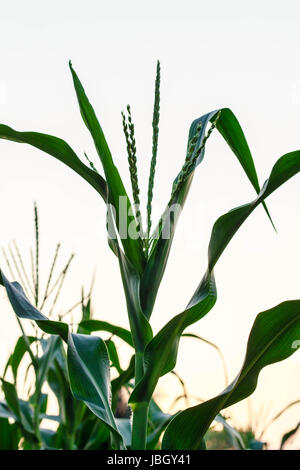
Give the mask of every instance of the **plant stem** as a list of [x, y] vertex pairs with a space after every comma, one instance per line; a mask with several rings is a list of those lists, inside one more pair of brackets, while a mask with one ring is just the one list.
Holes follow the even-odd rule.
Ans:
[[146, 450], [147, 425], [149, 405], [148, 403], [138, 403], [133, 413], [132, 441], [131, 449], [136, 450]]
[[[149, 406], [149, 403], [142, 402], [136, 405], [133, 413], [132, 436], [132, 442], [131, 449], [136, 450], [146, 450], [147, 427]], [[137, 384], [142, 377], [144, 372], [143, 367], [143, 353], [136, 351], [135, 376], [135, 384]]]

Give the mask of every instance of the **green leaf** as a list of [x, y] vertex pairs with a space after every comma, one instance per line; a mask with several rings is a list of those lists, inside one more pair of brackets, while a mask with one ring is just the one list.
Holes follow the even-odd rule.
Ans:
[[108, 350], [109, 356], [111, 362], [111, 366], [115, 368], [120, 375], [123, 371], [121, 367], [117, 350], [114, 342], [110, 339], [109, 339], [105, 341], [105, 345], [106, 344]]
[[0, 401], [0, 418], [12, 418], [16, 420], [17, 419], [16, 416], [11, 409], [10, 409], [5, 401]]
[[[23, 336], [22, 336], [20, 337], [19, 337], [15, 346], [14, 351], [11, 355], [7, 364], [7, 366], [11, 366], [11, 367], [15, 381], [16, 381], [19, 366], [25, 354], [28, 350], [28, 347], [27, 342]], [[36, 338], [31, 336], [27, 336], [27, 337], [29, 344], [31, 344], [37, 340]]]
[[13, 413], [16, 418], [17, 422], [24, 428], [24, 430], [31, 434], [34, 434], [31, 411], [28, 403], [23, 401], [24, 400], [19, 400], [15, 386], [15, 385], [9, 382], [2, 380], [2, 389], [4, 393], [6, 402], [8, 406]]
[[[110, 444], [109, 437], [110, 437], [108, 428], [100, 421], [98, 419], [98, 422], [94, 423], [89, 422], [85, 422], [83, 426], [84, 430], [83, 430], [82, 434], [88, 433], [88, 437], [86, 441], [83, 446], [79, 447], [80, 449], [82, 448], [85, 450], [99, 450], [103, 448], [105, 449], [105, 443], [107, 448]], [[90, 427], [93, 423], [93, 428]]]
[[86, 321], [91, 320], [92, 315], [91, 302], [91, 294], [90, 292], [86, 305], [84, 301], [84, 295], [82, 291], [81, 313], [81, 319], [80, 324], [79, 324], [77, 329], [77, 333], [82, 334], [89, 334], [89, 332], [82, 327], [81, 324], [82, 322]]
[[124, 438], [124, 442], [127, 448], [131, 446], [132, 433], [131, 432], [131, 420], [128, 418], [116, 418], [115, 420], [117, 424], [119, 430], [121, 434], [122, 434]]
[[[153, 235], [154, 240], [151, 253], [142, 277], [141, 284], [141, 302], [144, 313], [149, 318], [152, 312], [155, 300], [166, 266], [173, 239], [176, 226], [190, 188], [196, 167], [201, 163], [204, 157], [205, 147], [197, 159], [192, 172], [182, 183], [179, 190], [170, 200], [164, 213]], [[193, 156], [202, 145], [208, 123], [214, 121], [220, 112], [216, 127], [219, 131], [237, 158], [245, 172], [246, 175], [257, 193], [260, 189], [253, 159], [246, 139], [239, 123], [237, 119], [230, 109], [222, 108], [211, 112], [193, 121], [190, 128], [188, 142], [195, 136], [198, 124], [201, 123], [201, 129], [198, 140], [194, 152]], [[177, 205], [178, 211], [172, 212], [169, 218], [171, 205]], [[174, 181], [173, 186], [175, 186], [180, 176], [181, 171]], [[162, 231], [162, 222], [164, 228]], [[168, 234], [167, 238], [164, 234]]]
[[300, 150], [285, 155], [276, 162], [269, 177], [258, 196], [254, 201], [234, 209], [220, 217], [216, 222], [213, 227], [208, 250], [208, 268], [200, 284], [188, 305], [186, 310], [172, 318], [147, 345], [144, 355], [144, 376], [135, 388], [130, 398], [130, 402], [134, 408], [136, 402], [149, 402], [159, 378], [173, 369], [176, 363], [179, 341], [185, 328], [203, 317], [213, 307], [216, 300], [216, 289], [213, 272], [214, 266], [230, 241], [243, 223], [259, 204], [275, 190], [300, 171]]
[[107, 349], [103, 340], [99, 337], [70, 333], [68, 343], [68, 366], [71, 390], [75, 398], [82, 400], [93, 413], [107, 425], [113, 434], [118, 448], [124, 448], [123, 440], [115, 421], [110, 405], [110, 388], [109, 365], [109, 358]]
[[215, 421], [221, 424], [222, 424], [223, 428], [228, 435], [231, 441], [233, 447], [237, 450], [245, 450], [245, 446], [242, 437], [239, 432], [230, 425], [224, 417], [220, 414], [219, 414], [215, 417]]
[[120, 338], [124, 341], [131, 346], [133, 346], [132, 337], [130, 331], [122, 327], [117, 326], [105, 321], [95, 320], [87, 320], [82, 322], [78, 325], [89, 333], [97, 331], [105, 331], [110, 333]]
[[185, 333], [181, 335], [183, 336], [181, 337], [186, 337], [193, 338], [205, 343], [210, 346], [216, 350], [221, 360], [224, 373], [225, 385], [228, 385], [228, 373], [226, 363], [222, 352], [220, 348], [214, 343], [198, 335], [191, 333]]
[[97, 173], [89, 168], [84, 164], [81, 161], [69, 145], [62, 139], [49, 135], [33, 132], [19, 132], [6, 125], [0, 124], [0, 138], [20, 143], [28, 144], [37, 148], [51, 155], [72, 169], [89, 183], [102, 197], [106, 202], [107, 198], [107, 186], [105, 180]]
[[48, 429], [40, 429], [41, 436], [43, 445], [43, 450], [57, 450], [56, 446], [57, 444], [57, 434], [55, 431]]
[[14, 424], [10, 424], [8, 420], [0, 417], [0, 450], [18, 450], [18, 443], [20, 439], [20, 433], [16, 425]]
[[[80, 81], [70, 62], [70, 68], [82, 118], [92, 137], [98, 154], [102, 164], [108, 187], [109, 203], [112, 204], [116, 212], [116, 223], [120, 234], [120, 228], [125, 226], [127, 230], [131, 226], [135, 227], [135, 233], [137, 233], [137, 225], [134, 217], [129, 199], [118, 171], [113, 161], [112, 156], [100, 124], [94, 110], [87, 97]], [[126, 255], [138, 272], [141, 273], [144, 265], [144, 257], [140, 235], [135, 239], [129, 236], [121, 239]], [[126, 204], [126, 209], [121, 208], [119, 197], [123, 197]]]
[[27, 298], [23, 290], [21, 285], [17, 282], [9, 282], [5, 276], [2, 270], [0, 270], [0, 282], [5, 288], [12, 307], [18, 317], [26, 319], [34, 320], [43, 331], [50, 334], [55, 334], [60, 335], [67, 343], [68, 335], [68, 325], [62, 322], [52, 321], [45, 316], [34, 307]]
[[111, 384], [112, 394], [112, 406], [113, 410], [115, 410], [117, 406], [118, 398], [118, 393], [120, 389], [124, 386], [127, 386], [132, 379], [133, 379], [135, 372], [135, 356], [133, 355], [126, 370], [123, 371], [119, 376], [112, 380]]
[[49, 386], [54, 393], [57, 399], [59, 407], [59, 413], [62, 423], [70, 433], [74, 429], [75, 423], [75, 405], [76, 403], [72, 395], [69, 383], [67, 379], [65, 370], [60, 363], [56, 358], [53, 363], [48, 372], [48, 376], [47, 377]]
[[59, 352], [61, 345], [61, 340], [59, 336], [51, 336], [47, 341], [46, 349], [44, 353], [41, 357], [38, 362], [38, 369], [36, 379], [36, 388], [35, 393], [40, 394], [44, 383], [47, 378], [48, 371], [56, 357]]
[[152, 429], [150, 433], [147, 436], [147, 450], [152, 450], [156, 449], [160, 438], [166, 427], [173, 417], [172, 415], [163, 412], [159, 407], [156, 402], [152, 399], [150, 402], [149, 411], [149, 424]]
[[[275, 307], [259, 314], [256, 318], [249, 337], [245, 360], [240, 372], [233, 382], [221, 393], [212, 399], [179, 413], [168, 426], [163, 439], [163, 449], [174, 449], [178, 450], [185, 449], [199, 449], [203, 438], [210, 425], [220, 411], [248, 397], [256, 389], [259, 373], [266, 366], [283, 360], [291, 356], [296, 351], [291, 346], [300, 333], [300, 299], [281, 303]], [[181, 432], [177, 433], [179, 428]]]

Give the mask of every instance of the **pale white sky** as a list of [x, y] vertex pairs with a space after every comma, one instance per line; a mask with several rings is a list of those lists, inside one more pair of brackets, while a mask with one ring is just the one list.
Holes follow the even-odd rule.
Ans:
[[[125, 181], [129, 183], [125, 148], [121, 128], [120, 110], [130, 102], [136, 124], [138, 157], [141, 185], [146, 187], [151, 149], [151, 127], [155, 62], [160, 58], [162, 71], [160, 143], [154, 201], [156, 217], [162, 211], [168, 199], [172, 182], [183, 162], [189, 125], [193, 119], [215, 108], [228, 106], [236, 113], [242, 125], [254, 156], [261, 184], [266, 179], [274, 162], [284, 153], [300, 148], [299, 127], [300, 113], [299, 2], [295, 1], [202, 1], [92, 1], [1, 1], [0, 36], [0, 121], [20, 130], [40, 131], [62, 137], [82, 156], [84, 150], [97, 162], [96, 155], [79, 113], [68, 67], [68, 59], [72, 60], [101, 121], [115, 160]], [[49, 253], [58, 239], [64, 243], [66, 256], [74, 250], [77, 254], [64, 302], [68, 306], [78, 299], [80, 286], [89, 282], [95, 265], [98, 272], [94, 298], [96, 317], [128, 325], [117, 264], [106, 243], [104, 205], [96, 193], [78, 176], [51, 157], [27, 146], [0, 141], [1, 246], [16, 238], [22, 248], [27, 249], [32, 241], [32, 203], [36, 199], [40, 207], [42, 230], [42, 259], [49, 264]], [[262, 210], [258, 209], [239, 232], [215, 268], [219, 296], [216, 307], [206, 318], [189, 329], [215, 342], [223, 349], [232, 379], [241, 365], [250, 328], [257, 313], [282, 301], [299, 297], [300, 257], [299, 176], [269, 198], [268, 204], [278, 231], [276, 236]], [[218, 134], [214, 133], [208, 145], [204, 163], [198, 168], [188, 202], [183, 213], [165, 277], [161, 287], [153, 317], [155, 331], [186, 305], [205, 269], [207, 246], [212, 225], [218, 216], [235, 206], [249, 201], [254, 194], [239, 165]], [[186, 380], [191, 393], [207, 399], [222, 390], [222, 372], [214, 352], [199, 344], [184, 339], [181, 345], [177, 369]], [[258, 413], [263, 405], [273, 413], [290, 401], [300, 398], [299, 352], [295, 357], [267, 369], [261, 374], [257, 391], [253, 399], [253, 407]], [[6, 303], [2, 291], [0, 301], [3, 320], [0, 335], [0, 364], [4, 361], [16, 338], [15, 320]], [[280, 433], [299, 421], [299, 409], [295, 408], [270, 434], [273, 445], [277, 445]], [[247, 406], [244, 402], [231, 409], [235, 422], [245, 423]], [[175, 381], [163, 378], [158, 389], [166, 402]]]

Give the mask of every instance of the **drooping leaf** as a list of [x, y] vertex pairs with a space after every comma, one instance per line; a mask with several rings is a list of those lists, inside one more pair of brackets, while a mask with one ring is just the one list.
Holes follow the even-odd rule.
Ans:
[[172, 318], [147, 345], [144, 355], [144, 376], [135, 388], [130, 398], [133, 408], [136, 402], [149, 402], [159, 378], [174, 368], [176, 361], [179, 341], [184, 329], [204, 316], [213, 307], [216, 300], [216, 288], [214, 280], [213, 270], [216, 263], [228, 244], [242, 224], [260, 203], [280, 186], [300, 171], [300, 150], [283, 155], [275, 164], [268, 179], [263, 186], [257, 198], [253, 201], [230, 211], [217, 219], [213, 227], [208, 250], [208, 268], [200, 284], [188, 305], [186, 310]]
[[[293, 341], [300, 335], [300, 299], [281, 303], [275, 307], [259, 314], [256, 318], [249, 337], [245, 359], [240, 372], [233, 382], [219, 395], [199, 405], [184, 410], [175, 417], [168, 426], [163, 439], [163, 449], [174, 449], [178, 450], [185, 449], [199, 449], [203, 438], [210, 425], [220, 411], [246, 398], [253, 393], [256, 387], [260, 371], [266, 366], [283, 360], [291, 356], [295, 351], [292, 347]], [[178, 434], [178, 429], [182, 430]]]
[[68, 334], [68, 325], [62, 322], [54, 321], [50, 320], [35, 308], [30, 302], [27, 298], [23, 290], [21, 285], [17, 282], [9, 282], [5, 276], [2, 270], [0, 270], [0, 282], [5, 288], [12, 307], [19, 318], [29, 319], [35, 321], [42, 330], [47, 333], [60, 335], [67, 342]]
[[81, 161], [69, 145], [62, 139], [49, 135], [33, 132], [19, 132], [6, 125], [0, 124], [0, 138], [16, 142], [28, 144], [37, 148], [51, 155], [72, 169], [89, 183], [102, 197], [106, 202], [107, 196], [107, 186], [105, 180], [97, 173], [89, 168], [84, 164]]
[[191, 333], [186, 333], [182, 334], [182, 337], [194, 338], [198, 340], [207, 344], [216, 350], [221, 360], [224, 373], [225, 385], [228, 385], [228, 373], [226, 363], [222, 352], [220, 348], [214, 343], [198, 335]]
[[[176, 225], [188, 194], [192, 181], [196, 167], [201, 163], [204, 157], [205, 149], [204, 147], [200, 153], [189, 176], [183, 180], [178, 191], [172, 196], [162, 217], [153, 235], [154, 239], [151, 254], [143, 274], [141, 281], [141, 300], [143, 311], [148, 318], [150, 317], [161, 280], [165, 270], [175, 231]], [[237, 158], [245, 172], [247, 177], [258, 194], [260, 189], [257, 175], [253, 159], [247, 142], [241, 127], [237, 119], [230, 109], [225, 108], [213, 111], [193, 121], [190, 128], [188, 142], [197, 134], [197, 129], [200, 122], [201, 128], [198, 139], [192, 157], [198, 152], [204, 140], [207, 126], [210, 121], [213, 122], [218, 115], [216, 127], [223, 137]], [[173, 188], [180, 178], [181, 171], [174, 181]], [[177, 210], [169, 212], [172, 207]]]
[[113, 434], [118, 448], [124, 448], [123, 439], [118, 430], [110, 405], [110, 388], [109, 365], [109, 356], [104, 342], [100, 337], [69, 333], [68, 345], [68, 366], [71, 389], [75, 398], [84, 401], [88, 408], [106, 424]]

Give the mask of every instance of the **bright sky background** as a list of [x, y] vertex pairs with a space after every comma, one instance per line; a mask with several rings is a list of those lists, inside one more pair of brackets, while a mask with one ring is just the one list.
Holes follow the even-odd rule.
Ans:
[[[163, 209], [170, 194], [171, 184], [184, 160], [188, 128], [193, 119], [216, 108], [229, 106], [239, 118], [254, 156], [261, 184], [267, 178], [274, 163], [283, 154], [300, 148], [299, 126], [300, 116], [300, 72], [299, 49], [300, 3], [296, 0], [237, 1], [155, 0], [148, 2], [135, 0], [39, 1], [13, 1], [1, 3], [0, 34], [0, 121], [20, 130], [40, 131], [62, 137], [82, 156], [85, 150], [97, 164], [97, 157], [79, 113], [68, 67], [71, 59], [99, 116], [115, 160], [125, 181], [129, 183], [125, 147], [121, 127], [120, 111], [130, 102], [136, 124], [138, 157], [141, 185], [146, 188], [151, 154], [151, 127], [155, 63], [160, 58], [162, 70], [160, 143], [154, 199], [156, 217]], [[80, 296], [80, 286], [89, 284], [95, 266], [97, 270], [94, 299], [95, 317], [127, 326], [124, 300], [116, 260], [106, 245], [104, 205], [94, 190], [77, 175], [51, 157], [27, 146], [0, 141], [1, 246], [16, 238], [22, 249], [27, 250], [32, 241], [32, 208], [34, 199], [38, 201], [41, 217], [42, 268], [47, 269], [56, 241], [62, 241], [66, 258], [72, 250], [77, 253], [61, 310], [74, 303]], [[233, 240], [215, 269], [218, 289], [218, 305], [202, 321], [188, 329], [217, 343], [224, 353], [232, 380], [242, 364], [248, 334], [256, 314], [285, 300], [299, 298], [300, 262], [299, 177], [295, 177], [267, 201], [278, 232], [276, 236], [261, 207], [252, 215]], [[255, 196], [238, 163], [220, 136], [215, 132], [208, 144], [204, 163], [198, 169], [180, 224], [153, 316], [153, 325], [155, 332], [173, 315], [181, 311], [193, 293], [206, 267], [207, 246], [212, 225], [218, 216], [237, 205], [250, 201]], [[190, 393], [206, 399], [220, 392], [223, 386], [222, 370], [215, 351], [202, 344], [185, 339], [181, 343], [177, 370], [186, 381]], [[258, 418], [266, 408], [271, 416], [290, 401], [300, 399], [299, 352], [293, 358], [263, 370], [251, 405]], [[0, 365], [4, 362], [18, 334], [14, 317], [1, 290]], [[300, 407], [295, 407], [267, 434], [273, 446], [277, 446], [282, 433], [298, 423]], [[166, 406], [179, 391], [175, 380], [163, 378], [157, 390]], [[247, 403], [243, 402], [229, 410], [236, 424], [247, 423]]]

